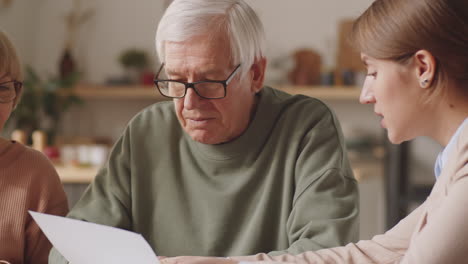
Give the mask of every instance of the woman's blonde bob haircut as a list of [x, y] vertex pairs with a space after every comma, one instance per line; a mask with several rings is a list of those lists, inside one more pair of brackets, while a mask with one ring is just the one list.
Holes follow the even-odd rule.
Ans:
[[[0, 30], [0, 78], [2, 79], [6, 77], [12, 80], [18, 81], [22, 81], [21, 65], [17, 54], [16, 50], [6, 34], [6, 33]], [[22, 90], [16, 92], [18, 93], [13, 103], [15, 107], [19, 101], [21, 96]]]
[[468, 72], [468, 0], [377, 0], [355, 21], [351, 37], [351, 41], [359, 51], [377, 59], [389, 60], [404, 64], [409, 61], [418, 50], [425, 50], [431, 53], [436, 61], [436, 73], [433, 81], [433, 85], [445, 87], [448, 81], [456, 83], [459, 88], [464, 87], [462, 92], [467, 94]]

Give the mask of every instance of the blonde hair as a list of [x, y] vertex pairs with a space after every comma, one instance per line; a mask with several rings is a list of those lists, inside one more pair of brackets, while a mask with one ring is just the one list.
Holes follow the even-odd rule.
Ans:
[[[17, 54], [16, 50], [6, 34], [6, 33], [0, 30], [0, 79], [7, 76], [13, 80], [18, 81], [22, 81], [21, 64]], [[18, 103], [22, 93], [22, 89], [16, 92], [18, 93], [13, 103], [15, 107]]]
[[418, 50], [426, 50], [432, 54], [437, 62], [433, 85], [440, 86], [445, 86], [449, 80], [455, 82], [466, 91], [460, 91], [467, 94], [468, 72], [468, 0], [376, 0], [354, 23], [351, 39], [352, 43], [362, 52], [377, 59], [390, 60], [403, 64], [409, 61]]

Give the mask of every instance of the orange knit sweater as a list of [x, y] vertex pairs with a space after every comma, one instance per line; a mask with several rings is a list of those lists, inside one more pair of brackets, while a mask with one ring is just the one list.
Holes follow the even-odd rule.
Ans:
[[0, 138], [0, 260], [8, 261], [12, 264], [47, 263], [48, 255], [51, 247], [50, 243], [28, 213], [29, 210], [64, 216], [68, 211], [67, 199], [57, 173], [47, 158], [41, 153], [17, 143]]

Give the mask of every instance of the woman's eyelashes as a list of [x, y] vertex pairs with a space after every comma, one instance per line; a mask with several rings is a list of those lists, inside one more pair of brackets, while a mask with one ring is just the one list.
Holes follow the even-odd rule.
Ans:
[[375, 78], [377, 76], [377, 72], [375, 71], [373, 72], [367, 73], [367, 76], [370, 76]]

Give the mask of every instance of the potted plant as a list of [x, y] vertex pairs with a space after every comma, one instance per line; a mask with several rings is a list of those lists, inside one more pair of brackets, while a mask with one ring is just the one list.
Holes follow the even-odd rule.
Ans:
[[143, 73], [148, 69], [149, 65], [149, 60], [147, 54], [144, 50], [136, 49], [137, 48], [132, 48], [123, 51], [119, 57], [119, 62], [123, 67], [126, 71], [128, 76], [132, 83], [139, 83], [141, 79]]
[[9, 125], [17, 129], [24, 130], [29, 137], [29, 143], [31, 143], [31, 135], [33, 131], [39, 129], [44, 130], [47, 134], [47, 138], [50, 145], [54, 144], [58, 129], [60, 128], [60, 123], [62, 115], [73, 105], [82, 104], [82, 100], [70, 91], [75, 85], [79, 79], [79, 73], [73, 72], [63, 77], [52, 77], [47, 79], [43, 79], [30, 67], [26, 67], [22, 98], [12, 115], [9, 121]]

